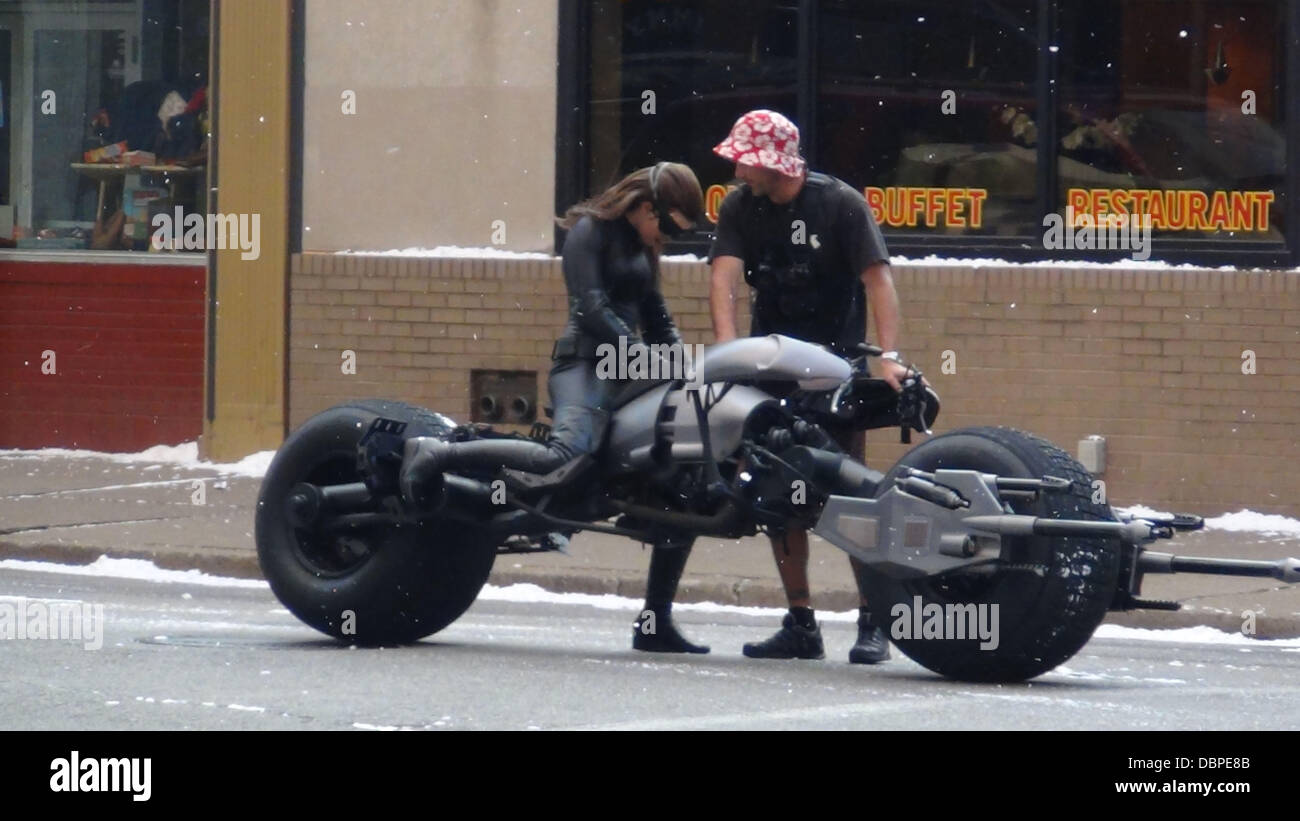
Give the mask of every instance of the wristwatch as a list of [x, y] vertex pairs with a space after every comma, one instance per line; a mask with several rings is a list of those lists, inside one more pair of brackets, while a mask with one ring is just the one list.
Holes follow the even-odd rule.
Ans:
[[898, 351], [885, 351], [879, 356], [883, 360], [887, 360], [902, 364], [902, 360]]

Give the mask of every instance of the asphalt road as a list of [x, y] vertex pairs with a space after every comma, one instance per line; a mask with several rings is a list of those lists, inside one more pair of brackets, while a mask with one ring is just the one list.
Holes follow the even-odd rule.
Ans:
[[766, 636], [777, 624], [777, 615], [687, 610], [678, 616], [690, 637], [714, 645], [710, 656], [679, 657], [634, 653], [628, 645], [634, 611], [563, 603], [480, 600], [461, 620], [437, 636], [404, 648], [359, 649], [342, 646], [299, 624], [264, 587], [202, 586], [0, 568], [0, 605], [51, 599], [104, 605], [103, 648], [85, 649], [86, 640], [9, 640], [0, 642], [0, 729], [607, 729], [1300, 729], [1300, 647], [1096, 638], [1067, 665], [1028, 684], [993, 686], [946, 682], [903, 657], [873, 668], [846, 664], [854, 628], [848, 620], [823, 622], [829, 659], [819, 662], [753, 661], [740, 655], [741, 643]]

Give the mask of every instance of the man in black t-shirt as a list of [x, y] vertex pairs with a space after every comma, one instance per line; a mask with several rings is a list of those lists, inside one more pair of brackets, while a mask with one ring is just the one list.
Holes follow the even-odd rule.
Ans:
[[[871, 304], [880, 346], [887, 351], [881, 361], [882, 377], [899, 390], [906, 371], [895, 348], [899, 326], [899, 304], [890, 273], [884, 239], [861, 193], [839, 179], [807, 170], [798, 148], [799, 129], [780, 113], [758, 109], [742, 116], [714, 153], [736, 163], [736, 176], [743, 184], [728, 194], [721, 205], [711, 252], [711, 311], [717, 342], [737, 337], [735, 294], [742, 275], [753, 291], [751, 335], [782, 334], [827, 346], [839, 355], [854, 356], [854, 346], [866, 339], [866, 306]], [[744, 655], [759, 658], [824, 658], [824, 647], [812, 606], [807, 573], [809, 553], [807, 531], [792, 528], [771, 542], [790, 608], [781, 630], [764, 642], [744, 645]], [[851, 558], [861, 597], [858, 639], [850, 653], [851, 663], [877, 663], [889, 658], [888, 638], [870, 612], [863, 591], [863, 565]], [[850, 456], [864, 462], [864, 438], [861, 432], [841, 432], [835, 438]]]

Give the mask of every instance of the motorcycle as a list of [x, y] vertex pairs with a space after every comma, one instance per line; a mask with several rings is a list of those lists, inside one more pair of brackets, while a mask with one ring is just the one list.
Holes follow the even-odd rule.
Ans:
[[[894, 618], [886, 630], [902, 653], [940, 676], [969, 681], [1010, 682], [1034, 678], [1065, 662], [1086, 643], [1109, 610], [1177, 609], [1178, 603], [1142, 599], [1141, 586], [1145, 574], [1183, 572], [1270, 577], [1291, 583], [1300, 582], [1300, 560], [1254, 561], [1180, 557], [1147, 549], [1149, 544], [1204, 525], [1200, 517], [1185, 515], [1118, 516], [1099, 494], [1090, 473], [1070, 455], [1038, 436], [1005, 427], [971, 427], [931, 436], [940, 400], [914, 367], [899, 390], [870, 375], [868, 361], [882, 351], [863, 343], [856, 359], [846, 360], [815, 344], [777, 335], [733, 340], [707, 348], [694, 378], [633, 379], [620, 386], [602, 447], [543, 476], [511, 470], [443, 473], [417, 510], [397, 487], [405, 440], [429, 435], [452, 441], [509, 435], [400, 402], [375, 399], [340, 404], [311, 418], [287, 438], [269, 466], [258, 500], [255, 531], [260, 567], [283, 606], [309, 626], [348, 643], [410, 643], [446, 628], [474, 603], [499, 553], [558, 550], [579, 530], [616, 534], [644, 543], [686, 545], [699, 536], [733, 539], [797, 527], [809, 529], [866, 564], [865, 588], [874, 611]], [[838, 426], [864, 430], [898, 427], [904, 443], [917, 431], [927, 437], [882, 474], [846, 456], [829, 434]], [[549, 429], [538, 423], [528, 436], [544, 441]]]

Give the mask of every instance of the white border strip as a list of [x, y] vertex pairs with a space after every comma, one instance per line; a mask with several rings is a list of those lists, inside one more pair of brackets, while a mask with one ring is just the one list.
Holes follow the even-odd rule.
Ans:
[[122, 264], [191, 267], [206, 267], [208, 255], [204, 252], [170, 252], [162, 253], [119, 251], [4, 249], [0, 251], [0, 261], [29, 262], [59, 264]]

